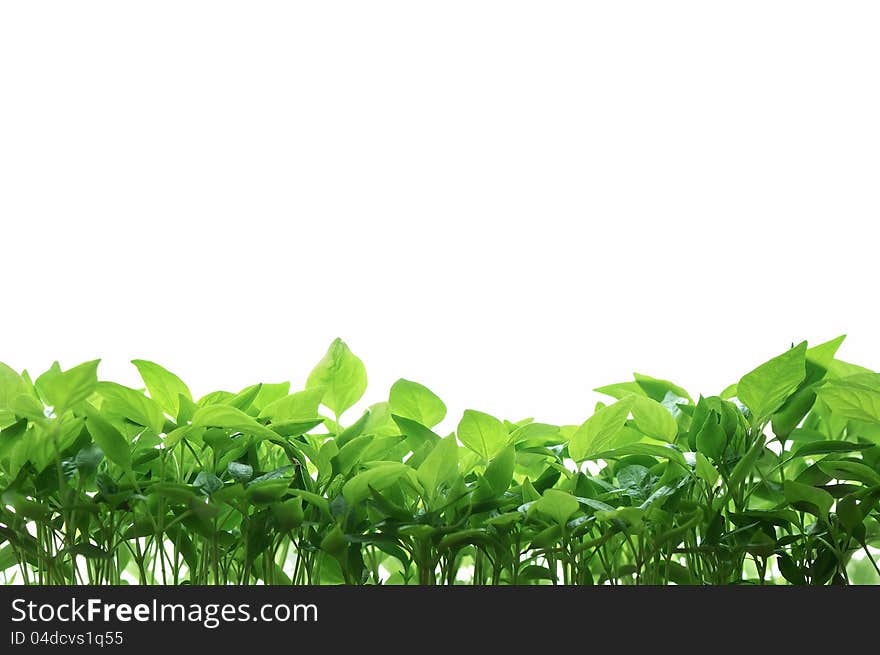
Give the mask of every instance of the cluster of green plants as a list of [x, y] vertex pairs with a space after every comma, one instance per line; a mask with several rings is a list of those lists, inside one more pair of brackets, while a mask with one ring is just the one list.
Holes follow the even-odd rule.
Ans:
[[215, 391], [195, 401], [182, 379], [155, 363], [135, 359], [145, 390], [97, 379], [98, 360], [64, 370], [56, 363], [36, 379], [0, 363], [0, 570], [6, 583], [45, 584], [628, 584], [880, 584], [877, 556], [880, 539], [880, 374], [835, 358], [843, 337], [811, 348], [804, 342], [752, 370], [717, 396], [695, 398], [672, 382], [643, 375], [596, 390], [607, 397], [582, 424], [557, 426], [528, 419], [512, 422], [467, 409], [451, 435], [435, 431], [446, 416], [445, 403], [425, 386], [401, 378], [387, 397], [346, 424], [341, 418], [364, 394], [367, 382], [364, 365], [341, 340], [335, 340], [298, 392], [285, 382], [256, 384], [237, 392]]

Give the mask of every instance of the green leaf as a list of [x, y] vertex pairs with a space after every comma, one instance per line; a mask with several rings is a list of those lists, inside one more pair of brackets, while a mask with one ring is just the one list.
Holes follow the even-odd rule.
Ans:
[[275, 422], [309, 419], [319, 416], [319, 406], [325, 390], [321, 387], [296, 392], [275, 400], [266, 405], [260, 413], [260, 418], [268, 418]]
[[535, 501], [540, 498], [540, 494], [535, 488], [530, 479], [526, 478], [523, 482], [521, 487], [523, 504]]
[[454, 434], [439, 440], [418, 468], [417, 473], [420, 481], [429, 497], [433, 497], [435, 491], [443, 484], [455, 476], [458, 470], [458, 445]]
[[13, 402], [20, 395], [29, 393], [29, 388], [25, 380], [15, 370], [0, 361], [0, 410], [5, 409], [14, 409]]
[[378, 437], [400, 436], [400, 432], [392, 416], [389, 406], [387, 402], [373, 403], [368, 408], [369, 415], [363, 429], [365, 434], [372, 434]]
[[493, 495], [500, 496], [504, 494], [510, 486], [513, 476], [516, 460], [516, 454], [513, 444], [503, 449], [487, 466], [483, 476], [490, 488]]
[[[324, 422], [324, 418], [313, 418], [311, 419], [293, 420], [289, 421], [277, 422], [271, 424], [271, 431], [276, 433], [281, 436], [290, 438], [297, 437], [311, 430]], [[264, 435], [269, 435], [265, 432], [260, 433]]]
[[727, 484], [728, 489], [738, 489], [740, 485], [753, 470], [765, 447], [763, 435], [759, 435], [756, 440], [746, 453], [736, 464], [728, 477]]
[[595, 454], [595, 459], [618, 459], [634, 455], [643, 455], [651, 457], [667, 459], [688, 471], [685, 458], [681, 452], [673, 447], [655, 444], [637, 442], [628, 444], [606, 451]]
[[834, 498], [827, 491], [809, 486], [795, 481], [788, 480], [784, 482], [783, 489], [786, 500], [790, 503], [797, 509], [811, 513], [818, 516], [827, 517], [834, 502]]
[[227, 391], [219, 390], [208, 393], [197, 401], [196, 404], [199, 407], [221, 404], [227, 404], [231, 399], [235, 397], [235, 394]]
[[699, 452], [696, 455], [696, 461], [695, 470], [698, 477], [707, 483], [710, 488], [716, 484], [720, 476], [719, 472], [714, 467], [703, 453]]
[[792, 453], [791, 458], [803, 457], [826, 454], [836, 454], [861, 451], [873, 447], [873, 444], [858, 444], [842, 441], [824, 441], [819, 441], [809, 442], [798, 448]]
[[834, 359], [837, 351], [845, 339], [846, 335], [841, 336], [818, 345], [807, 349], [806, 354], [807, 361], [812, 363], [823, 369], [828, 369]]
[[875, 423], [880, 422], [880, 374], [872, 373], [861, 373], [842, 378], [826, 380], [818, 390], [817, 394], [820, 400], [826, 404], [832, 413], [842, 418]]
[[827, 368], [830, 377], [841, 378], [847, 377], [858, 374], [871, 373], [875, 373], [877, 372], [868, 368], [838, 359], [834, 359], [830, 363]]
[[274, 439], [279, 437], [276, 433], [260, 424], [254, 419], [240, 410], [230, 406], [222, 405], [211, 405], [198, 409], [192, 419], [193, 427], [215, 427], [231, 429], [256, 436], [262, 439]]
[[224, 486], [223, 482], [215, 475], [209, 471], [200, 471], [193, 482], [193, 486], [200, 490], [205, 496], [210, 496], [215, 492], [223, 488]]
[[250, 482], [246, 489], [246, 494], [249, 501], [256, 504], [268, 504], [279, 500], [286, 494], [291, 480], [284, 478], [261, 479], [259, 478]]
[[[797, 391], [789, 397], [778, 411], [772, 415], [772, 424], [773, 433], [782, 440], [785, 440], [802, 421], [815, 403], [816, 395], [810, 382], [807, 378]], [[808, 376], [810, 373], [809, 368], [813, 365], [808, 363]], [[820, 371], [819, 375], [824, 375], [824, 371]]]
[[392, 420], [397, 426], [401, 434], [405, 436], [410, 447], [414, 451], [423, 446], [424, 443], [436, 443], [440, 438], [438, 435], [428, 428], [417, 421], [396, 415], [392, 415]]
[[737, 385], [737, 396], [757, 419], [765, 419], [775, 412], [798, 387], [806, 376], [806, 342], [803, 342], [785, 353], [766, 362], [741, 378]]
[[314, 493], [299, 489], [292, 489], [289, 493], [301, 498], [313, 506], [319, 509], [322, 513], [328, 517], [331, 516], [328, 500], [322, 496]]
[[560, 525], [565, 525], [570, 517], [579, 509], [579, 503], [577, 499], [569, 493], [556, 489], [546, 489], [541, 498], [534, 503], [534, 509], [552, 518]]
[[73, 462], [79, 471], [87, 475], [97, 470], [100, 463], [104, 458], [103, 450], [95, 443], [83, 447], [79, 450], [74, 458]]
[[337, 338], [331, 345], [323, 358], [310, 373], [306, 385], [307, 390], [323, 386], [322, 403], [337, 415], [341, 415], [361, 398], [367, 387], [366, 370], [361, 360], [354, 355], [343, 341]]
[[569, 443], [569, 455], [578, 463], [598, 453], [612, 449], [619, 445], [616, 439], [621, 433], [631, 410], [634, 396], [630, 396], [606, 407], [600, 408], [575, 431]]
[[160, 365], [147, 360], [135, 359], [131, 363], [136, 366], [142, 378], [151, 397], [160, 407], [167, 414], [174, 417], [178, 416], [180, 405], [179, 394], [191, 401], [192, 397], [187, 385], [177, 376]]
[[284, 531], [289, 531], [298, 528], [302, 523], [304, 519], [304, 514], [301, 496], [295, 498], [291, 498], [281, 503], [274, 504], [271, 508], [272, 515], [279, 527]]
[[374, 438], [370, 435], [363, 435], [352, 439], [343, 445], [336, 454], [335, 458], [339, 473], [345, 476], [360, 462], [361, 457], [365, 450], [371, 443]]
[[632, 381], [608, 385], [594, 389], [595, 392], [604, 394], [619, 400], [630, 395], [638, 395], [648, 398], [647, 394], [637, 381]]
[[555, 583], [557, 579], [556, 574], [550, 571], [550, 569], [545, 566], [536, 565], [532, 564], [524, 567], [519, 570], [518, 579], [527, 581], [532, 580], [547, 580]]
[[289, 476], [295, 467], [288, 465], [280, 467], [254, 478], [249, 484], [255, 484], [270, 480], [275, 480], [285, 478], [289, 480]]
[[46, 397], [45, 390], [44, 388], [47, 381], [61, 374], [62, 370], [58, 361], [57, 360], [52, 363], [49, 369], [36, 378], [33, 385], [40, 398], [45, 401]]
[[393, 384], [390, 391], [389, 400], [390, 409], [393, 414], [414, 420], [430, 428], [435, 426], [445, 418], [447, 409], [443, 401], [426, 387], [418, 383], [401, 378]]
[[[369, 420], [370, 414], [370, 410], [366, 410], [362, 416], [357, 421], [340, 432], [336, 436], [336, 440], [337, 444], [340, 448], [351, 440], [363, 434], [363, 430]], [[336, 426], [341, 430], [343, 426]]]
[[131, 471], [131, 456], [129, 443], [115, 427], [90, 406], [87, 406], [86, 412], [87, 416], [86, 427], [94, 442], [103, 452], [108, 459], [127, 471]]
[[861, 482], [869, 486], [880, 486], [880, 473], [863, 463], [844, 460], [834, 460], [824, 459], [818, 463], [819, 469], [833, 478], [840, 480], [848, 480]]
[[253, 467], [247, 464], [236, 462], [229, 462], [227, 465], [227, 471], [235, 482], [244, 483], [250, 481], [253, 477]]
[[644, 521], [647, 509], [640, 507], [628, 507], [624, 506], [611, 510], [600, 510], [595, 512], [596, 520], [606, 522], [615, 522], [627, 531], [638, 534], [644, 530]]
[[141, 392], [113, 382], [98, 382], [97, 391], [103, 400], [100, 409], [102, 413], [126, 419], [144, 427], [148, 427], [157, 434], [163, 432], [165, 420], [164, 414], [158, 404], [152, 399], [147, 397]]
[[37, 396], [33, 386], [25, 376], [20, 376], [12, 369], [4, 364], [0, 363], [0, 429], [15, 422], [15, 417], [25, 417], [37, 422], [42, 422], [45, 418], [43, 404]]
[[290, 382], [282, 382], [280, 383], [261, 383], [258, 394], [252, 403], [252, 407], [257, 413], [261, 413], [264, 408], [275, 401], [285, 397], [289, 394]]
[[658, 402], [662, 402], [669, 392], [692, 403], [691, 397], [685, 389], [667, 380], [660, 379], [638, 373], [634, 373], [634, 377], [636, 382], [643, 390], [647, 396]]
[[46, 381], [43, 387], [46, 403], [54, 407], [55, 414], [59, 416], [76, 404], [86, 399], [95, 391], [97, 383], [97, 369], [100, 359], [86, 362], [54, 376]]
[[0, 572], [4, 572], [18, 564], [19, 557], [11, 543], [5, 543], [0, 549]]
[[806, 585], [807, 581], [803, 573], [788, 553], [777, 553], [777, 562], [780, 572], [785, 579], [792, 584], [797, 585]]
[[322, 539], [320, 546], [322, 550], [335, 557], [339, 557], [345, 551], [347, 542], [344, 533], [338, 525], [332, 528]]
[[351, 506], [363, 501], [371, 496], [370, 489], [381, 491], [393, 485], [403, 476], [413, 470], [401, 462], [384, 462], [360, 473], [344, 484], [342, 491], [344, 498]]
[[185, 425], [191, 421], [199, 406], [189, 398], [183, 395], [178, 395], [178, 411], [176, 415], [176, 421], [178, 425]]
[[647, 436], [656, 439], [671, 442], [675, 439], [678, 428], [677, 422], [670, 411], [659, 402], [647, 397], [635, 396], [632, 399], [632, 409], [633, 421], [637, 429]]
[[463, 416], [457, 427], [457, 434], [459, 439], [464, 445], [478, 454], [486, 462], [491, 460], [507, 446], [510, 435], [501, 421], [486, 413], [468, 409], [464, 411]]
[[555, 444], [563, 442], [563, 438], [560, 434], [560, 429], [558, 426], [542, 423], [529, 423], [518, 427], [513, 430], [510, 435], [512, 442], [517, 444], [528, 441], [532, 445], [542, 442], [546, 444]]
[[262, 388], [262, 383], [251, 385], [246, 387], [232, 397], [224, 401], [223, 404], [227, 405], [240, 410], [244, 412], [248, 412], [254, 402], [261, 392]]
[[721, 424], [721, 416], [714, 411], [709, 411], [705, 421], [696, 436], [696, 445], [697, 451], [704, 454], [711, 459], [717, 462], [721, 460], [728, 443], [728, 437]]
[[24, 517], [37, 521], [43, 521], [50, 515], [52, 511], [48, 505], [37, 501], [33, 501], [21, 494], [11, 490], [5, 490], [0, 497], [4, 505], [12, 506], [16, 513]]

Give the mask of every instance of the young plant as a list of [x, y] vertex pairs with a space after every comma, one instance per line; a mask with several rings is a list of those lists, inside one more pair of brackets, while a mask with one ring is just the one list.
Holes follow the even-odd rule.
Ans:
[[364, 364], [338, 339], [311, 372], [303, 389], [291, 393], [289, 383], [262, 383], [235, 392], [215, 391], [195, 400], [181, 378], [155, 363], [135, 359], [144, 390], [97, 379], [98, 360], [64, 370], [57, 364], [35, 379], [0, 363], [0, 571], [6, 583], [45, 584], [518, 584], [880, 584], [880, 374], [836, 359], [842, 338], [810, 348], [804, 342], [752, 370], [717, 396], [693, 398], [673, 382], [636, 374], [633, 380], [597, 389], [610, 398], [580, 425], [552, 425], [531, 420], [505, 421], [476, 410], [465, 410], [454, 433], [437, 432], [447, 413], [443, 401], [424, 385], [401, 378], [386, 398], [349, 422], [342, 420], [364, 394], [367, 382]]

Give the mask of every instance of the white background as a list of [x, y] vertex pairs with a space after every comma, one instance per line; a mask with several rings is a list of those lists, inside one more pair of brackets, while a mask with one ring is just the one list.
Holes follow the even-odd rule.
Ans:
[[157, 359], [186, 379], [196, 393], [288, 378], [298, 389], [333, 337], [342, 336], [368, 365], [371, 401], [381, 401], [397, 376], [420, 380], [447, 400], [452, 426], [466, 406], [508, 417], [572, 423], [589, 416], [596, 386], [622, 380], [635, 371], [673, 379], [694, 392], [715, 393], [749, 369], [804, 337], [814, 342], [849, 333], [840, 356], [879, 369], [876, 224], [880, 207], [880, 4], [873, 2], [393, 2], [4, 2], [0, 9], [0, 360], [38, 373], [58, 357], [64, 367], [102, 356], [101, 376], [137, 384], [131, 357]]

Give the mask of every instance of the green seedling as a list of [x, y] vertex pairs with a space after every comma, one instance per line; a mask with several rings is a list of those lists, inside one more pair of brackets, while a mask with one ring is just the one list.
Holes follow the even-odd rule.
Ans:
[[835, 358], [842, 338], [810, 348], [804, 342], [751, 370], [717, 396], [693, 396], [672, 382], [643, 375], [596, 390], [608, 397], [577, 425], [556, 425], [468, 409], [446, 430], [447, 408], [425, 385], [401, 378], [385, 398], [356, 415], [367, 385], [364, 363], [337, 339], [297, 390], [286, 383], [263, 383], [195, 398], [180, 377], [154, 362], [133, 360], [144, 384], [139, 390], [98, 378], [98, 360], [64, 370], [57, 363], [36, 379], [0, 363], [0, 574], [8, 584], [372, 584], [575, 585], [880, 584], [880, 374]]

